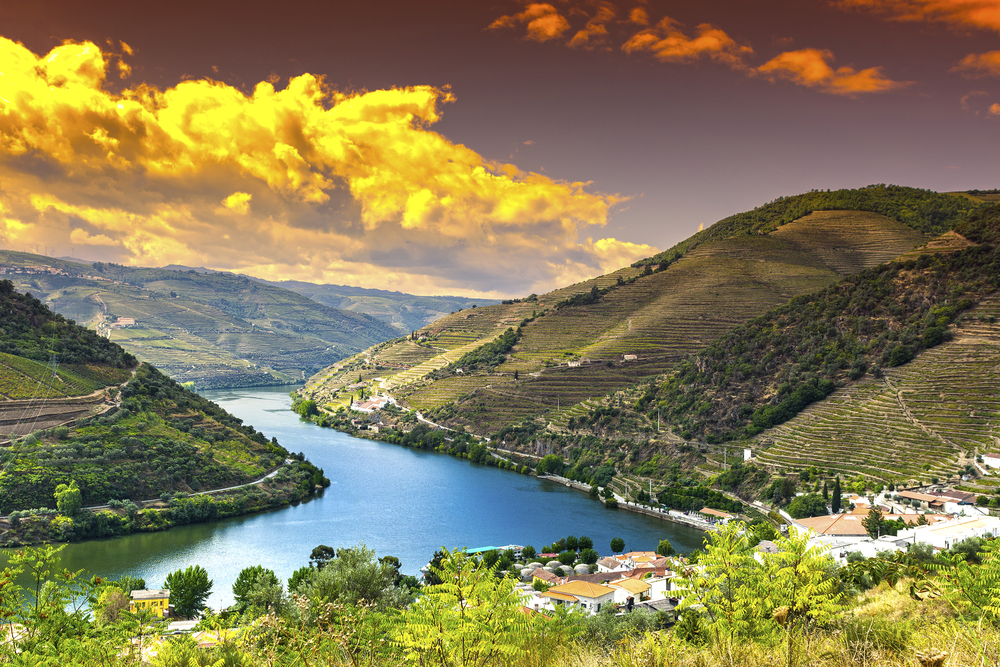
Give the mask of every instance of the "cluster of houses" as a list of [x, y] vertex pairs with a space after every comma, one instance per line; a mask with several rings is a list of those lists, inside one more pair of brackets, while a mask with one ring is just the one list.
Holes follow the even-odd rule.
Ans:
[[[909, 491], [885, 495], [875, 499], [874, 505], [866, 497], [854, 496], [849, 497], [853, 509], [846, 513], [801, 519], [790, 519], [791, 525], [810, 534], [812, 544], [828, 548], [831, 556], [840, 563], [846, 562], [847, 555], [856, 551], [867, 559], [885, 551], [906, 551], [910, 545], [924, 543], [938, 550], [946, 550], [965, 540], [974, 537], [985, 539], [1000, 537], [1000, 518], [990, 515], [987, 509], [975, 506], [975, 494], [949, 490], [921, 493]], [[886, 520], [901, 520], [909, 527], [897, 531], [897, 535], [869, 535], [864, 523], [872, 508], [878, 509]], [[921, 511], [907, 511], [907, 507], [913, 505]]]
[[521, 571], [522, 582], [518, 587], [524, 599], [524, 607], [532, 611], [554, 611], [556, 607], [580, 610], [593, 615], [609, 606], [622, 607], [629, 611], [668, 612], [672, 616], [679, 600], [671, 596], [673, 572], [670, 568], [670, 559], [661, 557], [653, 552], [629, 552], [623, 554], [602, 558], [597, 563], [597, 572], [589, 573], [589, 566], [577, 566], [581, 570], [560, 577], [557, 571], [562, 565], [556, 560], [543, 566], [540, 562], [532, 563]]

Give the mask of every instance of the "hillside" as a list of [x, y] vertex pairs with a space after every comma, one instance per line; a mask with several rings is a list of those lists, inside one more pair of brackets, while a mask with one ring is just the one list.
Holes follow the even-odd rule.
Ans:
[[[231, 274], [135, 268], [103, 263], [88, 265], [17, 252], [0, 251], [0, 267], [21, 291], [29, 291], [58, 312], [98, 330], [141, 360], [150, 362], [180, 382], [193, 382], [200, 388], [278, 384], [299, 381], [318, 370], [371, 345], [398, 335], [399, 331], [364, 313], [350, 312], [319, 304], [297, 293]], [[120, 317], [135, 321], [125, 327], [112, 326]]]
[[[36, 298], [16, 292], [10, 280], [0, 281], [0, 395], [0, 514], [15, 513], [8, 522], [0, 522], [0, 543], [11, 544], [49, 539], [76, 539], [166, 528], [172, 525], [254, 511], [305, 498], [324, 482], [321, 472], [223, 410], [130, 355], [118, 345], [52, 312]], [[70, 512], [59, 516], [47, 507], [54, 506], [57, 487], [76, 483], [83, 507], [133, 501], [130, 511]], [[272, 472], [277, 472], [269, 488], [248, 487], [217, 498], [188, 499], [186, 494], [247, 484]], [[142, 501], [154, 501], [154, 505], [138, 513]]]
[[[559, 429], [602, 397], [624, 389], [645, 378], [668, 372], [680, 361], [738, 325], [793, 298], [822, 289], [858, 271], [884, 263], [930, 240], [929, 232], [941, 232], [977, 205], [964, 197], [891, 186], [876, 186], [855, 191], [813, 193], [785, 198], [754, 211], [727, 218], [670, 251], [610, 274], [546, 294], [456, 313], [420, 330], [416, 340], [400, 339], [313, 376], [303, 393], [332, 409], [356, 394], [359, 375], [369, 391], [383, 386], [406, 404], [428, 412], [447, 425], [486, 434], [537, 416]], [[510, 327], [516, 330], [516, 343], [492, 364], [467, 370], [460, 358], [497, 338]], [[825, 205], [840, 209], [850, 205], [877, 210], [817, 210]]]
[[295, 292], [326, 306], [352, 312], [366, 313], [398, 329], [399, 333], [406, 334], [429, 325], [436, 320], [453, 312], [469, 308], [475, 305], [479, 307], [496, 304], [498, 300], [448, 296], [420, 296], [393, 291], [326, 284], [316, 284], [298, 281], [262, 282]]

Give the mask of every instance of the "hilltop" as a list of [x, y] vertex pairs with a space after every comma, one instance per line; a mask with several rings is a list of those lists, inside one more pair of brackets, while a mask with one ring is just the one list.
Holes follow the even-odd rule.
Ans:
[[[34, 297], [16, 292], [9, 280], [0, 281], [0, 455], [0, 514], [11, 513], [8, 522], [0, 522], [0, 542], [7, 544], [107, 536], [241, 514], [300, 501], [326, 482], [319, 470], [207, 400], [191, 392], [105, 338], [54, 313]], [[80, 490], [76, 510], [49, 510], [61, 485]], [[274, 472], [268, 487], [252, 485], [213, 497], [188, 494], [250, 484]], [[93, 513], [78, 508], [103, 505], [111, 507]]]
[[[302, 394], [333, 410], [358, 394], [359, 383], [370, 392], [384, 387], [405, 404], [428, 413], [441, 423], [486, 435], [531, 419], [556, 431], [604, 402], [602, 398], [674, 369], [676, 364], [739, 325], [794, 298], [831, 286], [845, 277], [893, 259], [929, 241], [982, 204], [967, 197], [892, 186], [873, 186], [856, 190], [817, 192], [782, 198], [757, 209], [725, 219], [670, 250], [607, 275], [541, 295], [531, 295], [492, 306], [464, 310], [438, 320], [415, 335], [371, 348], [312, 377]], [[510, 328], [506, 342], [493, 343]]]
[[[108, 263], [83, 264], [23, 253], [0, 251], [0, 268], [19, 290], [30, 291], [58, 312], [98, 330], [141, 360], [150, 362], [180, 382], [193, 382], [200, 388], [283, 384], [299, 381], [322, 368], [376, 343], [398, 336], [400, 331], [367, 314], [342, 310], [319, 304], [297, 293], [234, 274], [127, 267]], [[119, 318], [128, 323], [118, 327]]]

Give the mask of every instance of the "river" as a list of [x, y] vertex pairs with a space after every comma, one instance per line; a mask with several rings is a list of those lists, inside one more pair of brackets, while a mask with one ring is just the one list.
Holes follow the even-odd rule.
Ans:
[[585, 494], [545, 480], [475, 464], [446, 455], [356, 438], [302, 421], [289, 410], [289, 387], [205, 391], [200, 393], [270, 437], [275, 436], [289, 451], [302, 452], [326, 473], [333, 484], [321, 496], [294, 507], [207, 524], [189, 525], [165, 531], [71, 544], [63, 551], [63, 566], [114, 578], [127, 574], [142, 577], [150, 588], [161, 586], [167, 573], [197, 563], [206, 569], [215, 586], [208, 604], [215, 609], [233, 603], [231, 586], [242, 567], [259, 564], [272, 569], [285, 581], [294, 570], [306, 564], [312, 549], [321, 543], [337, 548], [364, 543], [378, 554], [398, 556], [405, 574], [416, 574], [438, 548], [496, 546], [519, 544], [540, 547], [567, 535], [590, 536], [600, 554], [610, 554], [610, 539], [622, 536], [628, 550], [653, 550], [664, 537], [683, 553], [702, 546], [703, 532], [623, 510], [608, 510]]

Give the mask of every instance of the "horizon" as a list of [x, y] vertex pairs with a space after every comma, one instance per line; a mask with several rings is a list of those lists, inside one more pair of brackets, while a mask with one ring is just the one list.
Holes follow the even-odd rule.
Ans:
[[843, 0], [807, 3], [589, 1], [438, 3], [432, 11], [393, 0], [363, 7], [334, 7], [311, 0], [293, 0], [278, 17], [263, 3], [244, 5], [236, 16], [220, 1], [127, 11], [119, 0], [88, 8], [65, 0], [7, 3], [0, 15], [0, 245], [16, 251], [44, 244], [54, 255], [156, 268], [176, 263], [277, 281], [294, 280], [409, 293], [501, 299], [541, 293], [615, 270], [667, 248], [729, 215], [799, 192], [889, 183], [944, 192], [998, 187], [990, 179], [1000, 108], [994, 83], [1000, 72], [1000, 0]]

